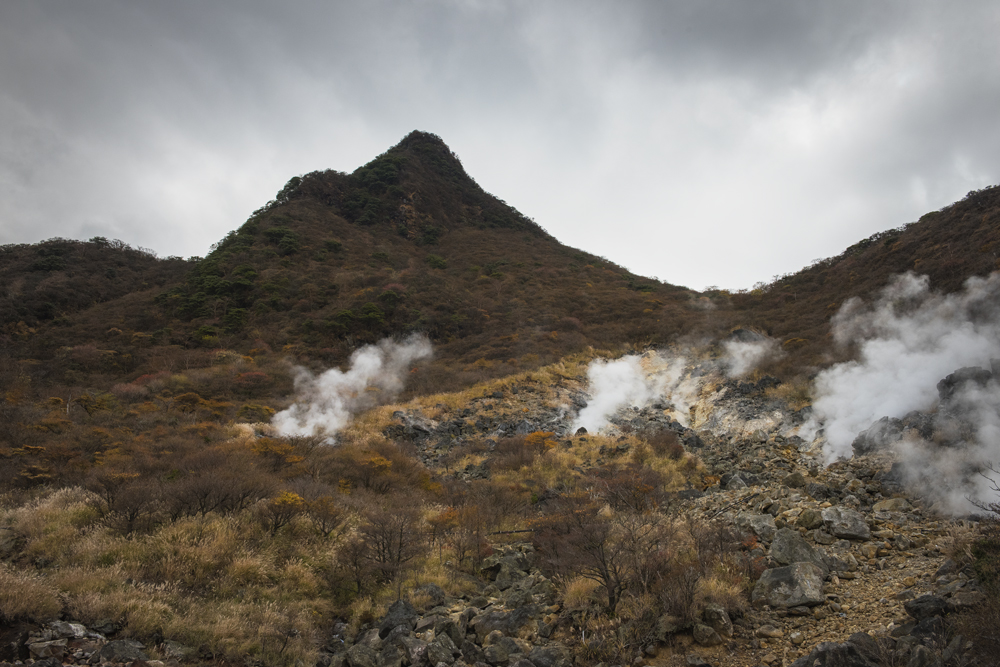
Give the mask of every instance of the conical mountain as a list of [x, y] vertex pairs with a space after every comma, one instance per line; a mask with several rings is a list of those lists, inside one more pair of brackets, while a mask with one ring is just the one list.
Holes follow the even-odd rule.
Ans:
[[[533, 221], [478, 186], [444, 142], [433, 134], [414, 132], [386, 152], [349, 175], [329, 170], [292, 178], [276, 197], [220, 242], [179, 281], [77, 311], [57, 312], [63, 327], [56, 332], [61, 346], [103, 337], [110, 323], [123, 332], [135, 332], [151, 347], [258, 349], [282, 350], [316, 366], [340, 364], [361, 344], [417, 332], [429, 335], [436, 347], [435, 369], [428, 375], [450, 386], [538, 366], [589, 346], [608, 348], [666, 342], [705, 318], [692, 291], [635, 275], [605, 259], [560, 244]], [[140, 359], [149, 352], [123, 348], [118, 354]]]
[[775, 338], [789, 354], [771, 372], [788, 375], [831, 362], [830, 319], [850, 296], [870, 296], [896, 274], [906, 271], [929, 274], [933, 288], [954, 292], [966, 278], [996, 270], [1000, 248], [1000, 187], [987, 188], [918, 221], [858, 242], [839, 255], [751, 290], [699, 293], [632, 274], [603, 258], [562, 245], [535, 222], [479, 186], [439, 136], [415, 130], [383, 154], [349, 174], [333, 171], [315, 172], [291, 179], [275, 197], [194, 264], [100, 239], [84, 242], [55, 239], [36, 245], [4, 246], [0, 276], [7, 287], [0, 297], [0, 320], [8, 356], [30, 359], [52, 377], [61, 377], [66, 349], [88, 344], [104, 350], [104, 366], [113, 378], [144, 371], [154, 361], [222, 348], [248, 353], [266, 348], [318, 367], [342, 364], [358, 346], [385, 338], [423, 332], [436, 344], [435, 362], [416, 384], [418, 390], [444, 389], [541, 365], [588, 347], [617, 349], [669, 343], [689, 337], [718, 337], [734, 326], [749, 326]]

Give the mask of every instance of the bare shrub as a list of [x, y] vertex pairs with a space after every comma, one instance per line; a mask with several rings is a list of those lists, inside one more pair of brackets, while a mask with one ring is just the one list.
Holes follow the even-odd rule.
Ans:
[[674, 431], [663, 429], [646, 439], [646, 441], [654, 453], [660, 457], [665, 457], [675, 461], [684, 456], [684, 449], [677, 435]]

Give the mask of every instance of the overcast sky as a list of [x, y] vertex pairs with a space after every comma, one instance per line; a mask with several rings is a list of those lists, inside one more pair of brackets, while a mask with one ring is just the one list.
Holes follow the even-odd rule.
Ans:
[[274, 195], [291, 176], [321, 169], [352, 171], [417, 129], [440, 134], [480, 185], [534, 219], [562, 242], [603, 256], [635, 272], [691, 287], [745, 288], [834, 254], [874, 232], [902, 225], [1000, 179], [1000, 2], [694, 0], [639, 2], [435, 0], [341, 2], [69, 1], [0, 2], [0, 243], [34, 242], [51, 237], [112, 237], [168, 255], [200, 255]]

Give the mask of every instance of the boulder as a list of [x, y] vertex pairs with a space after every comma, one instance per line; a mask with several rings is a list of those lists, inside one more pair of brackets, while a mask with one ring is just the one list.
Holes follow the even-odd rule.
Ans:
[[808, 482], [801, 472], [795, 472], [788, 475], [782, 480], [782, 484], [791, 488], [804, 488]]
[[403, 649], [393, 644], [385, 644], [378, 653], [377, 662], [377, 667], [402, 667], [405, 662]]
[[770, 556], [774, 561], [783, 565], [789, 565], [802, 562], [812, 563], [822, 570], [824, 577], [829, 573], [830, 568], [824, 554], [807, 543], [797, 530], [783, 528], [778, 530], [771, 544]]
[[737, 516], [735, 522], [737, 527], [743, 530], [751, 532], [761, 539], [769, 542], [774, 536], [777, 530], [773, 516], [766, 514], [753, 514], [744, 512], [740, 512]]
[[494, 666], [506, 664], [509, 658], [509, 653], [503, 645], [498, 643], [496, 644], [492, 644], [484, 648], [483, 652], [486, 662]]
[[122, 663], [140, 661], [148, 661], [149, 657], [142, 650], [143, 646], [140, 642], [129, 640], [114, 640], [106, 644], [98, 651], [93, 654], [89, 660], [89, 664], [94, 665], [104, 662]]
[[823, 522], [821, 511], [810, 508], [805, 508], [796, 519], [795, 524], [797, 526], [806, 528], [808, 530], [813, 530], [822, 526]]
[[55, 637], [60, 638], [77, 638], [75, 639], [83, 638], [87, 632], [86, 627], [78, 623], [71, 623], [63, 621], [56, 621], [49, 624], [49, 627]]
[[401, 625], [405, 625], [412, 629], [415, 625], [418, 615], [416, 610], [411, 603], [405, 600], [397, 600], [390, 607], [385, 617], [380, 621], [379, 628], [379, 637], [385, 639], [394, 627]]
[[569, 652], [564, 648], [557, 646], [534, 646], [526, 658], [536, 667], [560, 667], [571, 664]]
[[710, 604], [705, 607], [703, 614], [704, 622], [723, 638], [732, 638], [733, 634], [733, 625], [729, 616], [725, 609], [719, 605], [714, 604]]
[[61, 658], [67, 653], [68, 641], [66, 638], [52, 640], [33, 642], [27, 645], [30, 653], [34, 658], [39, 659], [52, 657]]
[[871, 533], [863, 515], [859, 512], [838, 506], [834, 506], [822, 510], [822, 517], [826, 530], [835, 537], [858, 540], [871, 540]]
[[943, 614], [946, 610], [947, 606], [947, 602], [944, 598], [928, 594], [906, 602], [904, 606], [905, 611], [912, 617], [919, 621], [924, 619]]
[[833, 496], [834, 494], [833, 490], [827, 485], [816, 482], [811, 482], [806, 487], [806, 491], [808, 495], [816, 500], [824, 500]]
[[32, 667], [63, 667], [63, 662], [61, 659], [54, 657], [50, 657], [40, 660], [36, 660], [32, 663]]
[[456, 661], [451, 651], [436, 641], [428, 645], [426, 655], [428, 662], [432, 665], [437, 665], [442, 662], [449, 665]]
[[882, 417], [866, 430], [859, 433], [851, 445], [856, 456], [860, 456], [883, 449], [901, 439], [904, 428], [903, 422], [899, 419], [887, 417]]
[[983, 388], [992, 378], [991, 372], [979, 367], [965, 367], [955, 371], [938, 382], [937, 387], [940, 401], [944, 403], [950, 401], [963, 386], [969, 383]]
[[907, 667], [943, 667], [943, 660], [932, 649], [922, 645], [918, 644], [913, 647]]
[[476, 634], [479, 643], [484, 642], [487, 636], [494, 631], [504, 632], [507, 628], [508, 614], [507, 612], [496, 610], [490, 610], [479, 614], [470, 621], [469, 626]]
[[405, 661], [412, 665], [420, 664], [427, 652], [428, 648], [428, 643], [415, 637], [405, 636], [396, 638], [395, 643], [403, 652]]
[[[463, 642], [461, 650], [462, 656], [467, 663], [472, 664], [485, 662], [486, 658], [481, 647], [468, 640]], [[416, 662], [411, 664], [417, 664]]]
[[791, 663], [790, 667], [812, 667], [819, 665], [826, 667], [880, 667], [877, 663], [871, 661], [851, 642], [839, 643], [825, 642], [820, 644], [807, 655], [800, 658]]
[[715, 630], [709, 626], [702, 623], [696, 623], [693, 627], [692, 634], [695, 642], [703, 646], [715, 646], [723, 643], [723, 640]]
[[754, 605], [767, 605], [784, 608], [819, 605], [825, 601], [825, 596], [822, 591], [824, 573], [818, 567], [810, 563], [796, 563], [788, 566], [766, 570], [756, 584], [752, 593], [752, 601]]
[[356, 644], [348, 649], [346, 653], [347, 664], [351, 667], [378, 667], [378, 655], [374, 649], [364, 645]]

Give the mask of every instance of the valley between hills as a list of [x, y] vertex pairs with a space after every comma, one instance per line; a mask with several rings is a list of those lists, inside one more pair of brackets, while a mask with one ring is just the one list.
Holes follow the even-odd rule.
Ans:
[[609, 260], [562, 245], [529, 217], [480, 188], [439, 136], [416, 132], [351, 174], [329, 171], [299, 175], [202, 258], [163, 258], [113, 239], [57, 240], [0, 247], [0, 664], [293, 665], [329, 667], [642, 665], [920, 667], [994, 664], [1000, 616], [1000, 473], [1000, 187], [987, 188], [913, 222], [860, 241], [839, 255], [752, 289], [697, 291], [632, 274]]

